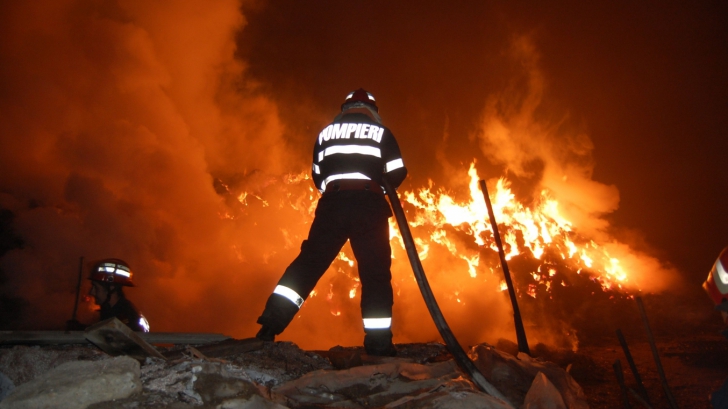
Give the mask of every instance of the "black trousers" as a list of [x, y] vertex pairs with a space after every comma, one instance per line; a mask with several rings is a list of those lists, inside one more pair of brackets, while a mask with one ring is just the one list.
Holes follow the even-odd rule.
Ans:
[[[393, 294], [391, 283], [391, 249], [389, 241], [389, 231], [388, 218], [392, 216], [391, 210], [383, 195], [365, 190], [345, 190], [325, 193], [319, 200], [308, 237], [302, 244], [300, 253], [293, 262], [289, 265], [278, 284], [292, 289], [305, 300], [336, 257], [348, 239], [350, 242], [357, 262], [361, 286], [361, 308], [363, 318], [388, 318], [392, 316]], [[291, 301], [277, 294], [272, 294], [269, 298], [262, 316], [258, 319], [258, 323], [269, 326], [277, 333], [282, 332], [298, 311], [298, 307]]]

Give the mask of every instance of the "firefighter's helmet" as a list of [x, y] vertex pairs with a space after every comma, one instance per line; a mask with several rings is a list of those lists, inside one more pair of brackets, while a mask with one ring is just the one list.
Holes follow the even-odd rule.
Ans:
[[116, 284], [124, 286], [134, 286], [132, 279], [133, 274], [127, 263], [123, 260], [110, 258], [101, 260], [95, 263], [91, 271], [89, 278], [91, 280], [111, 284]]
[[357, 105], [365, 104], [376, 112], [378, 112], [378, 107], [377, 107], [375, 99], [373, 95], [362, 88], [351, 92], [346, 96], [346, 97], [344, 102], [341, 107], [342, 111], [351, 108], [359, 106]]
[[722, 252], [714, 264], [706, 280], [703, 284], [703, 287], [716, 305], [721, 305], [724, 301], [728, 299], [728, 246]]

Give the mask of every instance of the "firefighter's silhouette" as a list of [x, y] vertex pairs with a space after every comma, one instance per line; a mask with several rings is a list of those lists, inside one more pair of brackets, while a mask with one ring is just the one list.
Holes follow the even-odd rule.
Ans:
[[[123, 287], [135, 287], [132, 279], [133, 273], [126, 262], [119, 259], [109, 258], [94, 263], [88, 278], [92, 285], [88, 294], [94, 298], [94, 302], [100, 307], [100, 321], [115, 317], [135, 331], [149, 332], [149, 324], [146, 319], [125, 296]], [[69, 322], [67, 327], [78, 330], [87, 327], [77, 322]]]
[[361, 307], [365, 334], [364, 345], [367, 353], [373, 355], [396, 355], [391, 332], [393, 297], [391, 282], [391, 253], [388, 218], [393, 216], [382, 187], [382, 178], [386, 176], [393, 187], [398, 187], [407, 175], [398, 144], [389, 129], [382, 124], [374, 96], [362, 88], [348, 94], [337, 117], [316, 136], [313, 152], [312, 179], [317, 189], [322, 193], [308, 237], [302, 244], [300, 254], [288, 267], [269, 298], [258, 322], [262, 327], [256, 336], [261, 339], [271, 341], [287, 327], [318, 281], [338, 254], [343, 245], [349, 240], [356, 258], [362, 288]]

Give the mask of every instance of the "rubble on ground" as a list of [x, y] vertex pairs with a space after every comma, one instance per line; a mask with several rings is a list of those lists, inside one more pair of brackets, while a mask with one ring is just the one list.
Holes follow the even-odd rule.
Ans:
[[[291, 342], [247, 343], [248, 351], [202, 346], [178, 346], [171, 350], [159, 348], [166, 359], [155, 358], [133, 359], [127, 356], [112, 357], [90, 345], [33, 347], [23, 346], [0, 347], [0, 408], [59, 408], [221, 408], [231, 409], [254, 408], [339, 408], [442, 409], [463, 407], [489, 409], [521, 408], [534, 409], [551, 408], [580, 409], [588, 407], [582, 389], [562, 366], [521, 354], [515, 356], [485, 343], [472, 347], [471, 358], [484, 376], [507, 398], [508, 402], [501, 401], [479, 390], [458, 367], [443, 344], [435, 343], [399, 344], [396, 357], [368, 357], [361, 347], [335, 347], [327, 351], [304, 351]], [[201, 351], [231, 351], [232, 355], [205, 356]]]
[[142, 388], [139, 362], [129, 357], [117, 357], [107, 360], [66, 362], [42, 374], [30, 381], [16, 387], [0, 404], [0, 408], [45, 408], [68, 409], [86, 407], [95, 403], [104, 402], [125, 398], [139, 392]]

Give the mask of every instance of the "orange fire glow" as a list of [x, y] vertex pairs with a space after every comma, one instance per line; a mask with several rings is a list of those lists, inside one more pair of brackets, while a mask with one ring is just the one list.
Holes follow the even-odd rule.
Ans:
[[[599, 238], [582, 235], [550, 191], [542, 189], [537, 199], [529, 207], [517, 200], [506, 177], [488, 180], [492, 204], [519, 299], [553, 299], [554, 289], [572, 287], [577, 278], [594, 284], [588, 291], [615, 292], [625, 297], [643, 289], [641, 278], [653, 260], [612, 239], [599, 244]], [[500, 315], [510, 317], [505, 284], [484, 198], [478, 182], [481, 178], [473, 161], [467, 170], [469, 180], [467, 192], [449, 191], [430, 182], [427, 187], [399, 192], [420, 257], [441, 308], [456, 321], [469, 321], [478, 309], [503, 310]], [[312, 309], [325, 308], [332, 317], [346, 320], [350, 326], [356, 321], [360, 283], [352, 250], [346, 245], [310, 297], [299, 317], [310, 314]], [[395, 219], [390, 218], [390, 236], [393, 248], [393, 284], [395, 292], [395, 324], [400, 328], [398, 341], [422, 341], [421, 336], [437, 337], [434, 328], [423, 328], [418, 324], [427, 313], [423, 308], [412, 306], [421, 303], [418, 291]], [[309, 222], [313, 219], [317, 197], [305, 173], [284, 177], [280, 188], [289, 192], [277, 203], [267, 200], [265, 194], [233, 194], [242, 209], [249, 205], [243, 198], [255, 197], [259, 206], [295, 209]], [[294, 247], [305, 237], [303, 229], [296, 233], [284, 231], [287, 247]], [[481, 340], [488, 330], [481, 329], [471, 336]], [[565, 333], [574, 334], [566, 327]], [[500, 331], [507, 331], [507, 324]]]
[[[526, 250], [534, 259], [543, 259], [545, 252], [554, 253], [573, 266], [590, 269], [604, 289], [619, 288], [630, 285], [628, 273], [621, 267], [619, 259], [611, 255], [608, 250], [591, 240], [582, 239], [573, 231], [571, 222], [560, 213], [558, 201], [552, 198], [547, 190], [542, 190], [540, 199], [532, 209], [517, 202], [506, 178], [498, 178], [492, 200], [496, 220], [504, 227], [501, 233], [504, 244], [506, 261]], [[403, 196], [405, 201], [415, 207], [417, 211], [411, 223], [412, 227], [431, 226], [432, 232], [429, 238], [420, 237], [421, 258], [425, 259], [431, 244], [436, 243], [447, 249], [450, 253], [466, 262], [470, 276], [478, 276], [479, 253], [460, 248], [449, 239], [444, 227], [449, 226], [471, 237], [478, 246], [485, 246], [497, 253], [498, 249], [495, 243], [484, 198], [478, 184], [479, 178], [473, 162], [468, 170], [470, 195], [469, 202], [458, 203], [442, 189], [434, 193], [432, 187], [423, 188], [415, 192], [404, 192]], [[548, 275], [552, 277], [555, 270], [549, 269]], [[398, 234], [392, 229], [393, 237]]]

